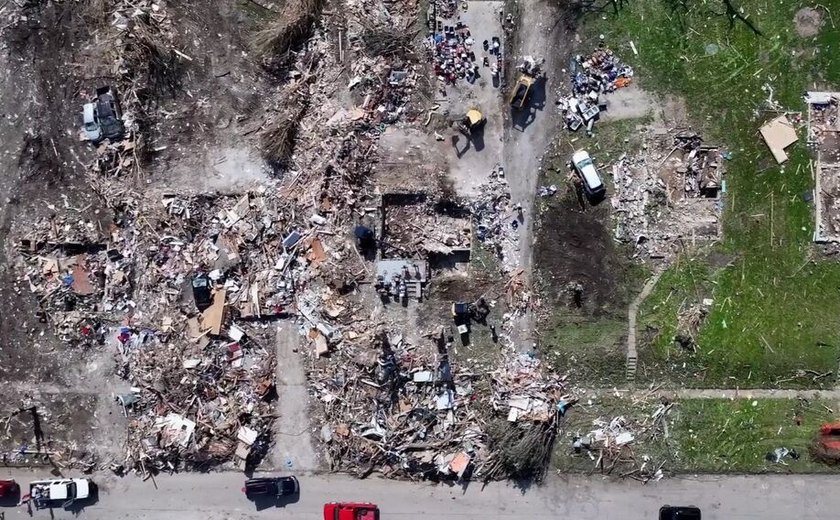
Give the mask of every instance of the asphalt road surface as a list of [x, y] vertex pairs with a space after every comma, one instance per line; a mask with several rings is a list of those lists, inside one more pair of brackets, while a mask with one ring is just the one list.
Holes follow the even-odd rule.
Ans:
[[[306, 520], [321, 520], [323, 503], [333, 501], [369, 501], [379, 504], [382, 520], [436, 519], [479, 520], [512, 517], [528, 520], [616, 520], [655, 519], [662, 504], [700, 506], [705, 520], [777, 520], [837, 518], [840, 507], [839, 479], [831, 476], [709, 476], [690, 478], [671, 478], [645, 485], [634, 481], [608, 481], [580, 476], [552, 478], [547, 484], [523, 492], [512, 485], [492, 484], [484, 488], [479, 484], [472, 484], [467, 488], [368, 479], [361, 481], [342, 476], [300, 476], [301, 494], [298, 501], [259, 510], [241, 494], [243, 475], [236, 473], [213, 473], [156, 477], [156, 485], [132, 477], [121, 479], [109, 476], [96, 479], [100, 486], [99, 501], [76, 511], [52, 510], [52, 519], [142, 519], [212, 520], [264, 518]], [[16, 478], [25, 488], [30, 480], [47, 476], [22, 472], [12, 473], [2, 470], [0, 478]], [[7, 520], [28, 518], [27, 507], [0, 507]], [[34, 518], [50, 518], [50, 510], [34, 511]]]

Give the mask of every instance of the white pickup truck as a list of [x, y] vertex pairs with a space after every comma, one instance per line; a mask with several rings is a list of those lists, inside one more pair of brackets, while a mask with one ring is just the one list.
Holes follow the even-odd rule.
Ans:
[[38, 509], [52, 507], [59, 505], [63, 507], [67, 507], [77, 500], [83, 500], [90, 497], [92, 484], [89, 479], [79, 478], [66, 478], [62, 479], [55, 479], [36, 481], [30, 482], [30, 498]]

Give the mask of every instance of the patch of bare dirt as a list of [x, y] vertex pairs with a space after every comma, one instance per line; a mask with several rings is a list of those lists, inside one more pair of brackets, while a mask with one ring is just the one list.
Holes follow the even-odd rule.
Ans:
[[158, 115], [151, 121], [149, 150], [159, 150], [150, 154], [149, 180], [152, 188], [187, 193], [225, 193], [240, 192], [268, 179], [269, 169], [262, 159], [256, 138], [265, 117], [263, 107], [273, 87], [251, 47], [251, 42], [261, 21], [260, 17], [245, 9], [237, 2], [200, 2], [172, 3], [170, 15], [178, 23], [174, 44], [185, 57], [176, 54], [172, 88], [159, 89], [149, 103]]
[[796, 32], [800, 37], [809, 38], [816, 36], [819, 32], [824, 22], [821, 12], [815, 8], [809, 7], [805, 7], [796, 12], [794, 19], [794, 23]]
[[580, 284], [582, 294], [581, 309], [586, 315], [600, 316], [611, 311], [624, 302], [627, 261], [624, 253], [616, 248], [610, 230], [603, 224], [609, 221], [607, 203], [592, 207], [569, 190], [555, 202], [540, 217], [536, 227], [537, 243], [535, 250], [535, 260], [544, 289], [543, 293], [553, 303], [561, 304], [569, 302], [568, 291], [569, 284]]

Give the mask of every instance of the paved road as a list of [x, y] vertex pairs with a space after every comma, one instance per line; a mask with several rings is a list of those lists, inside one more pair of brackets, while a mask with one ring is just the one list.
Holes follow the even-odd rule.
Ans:
[[[478, 484], [466, 488], [374, 480], [360, 481], [341, 476], [306, 476], [300, 478], [302, 492], [299, 502], [257, 511], [241, 494], [242, 476], [236, 473], [218, 473], [209, 475], [191, 474], [157, 478], [157, 490], [152, 484], [135, 478], [117, 479], [110, 477], [101, 480], [100, 502], [79, 511], [77, 519], [108, 520], [127, 518], [142, 520], [152, 519], [205, 520], [264, 518], [306, 520], [320, 520], [323, 503], [327, 501], [368, 500], [380, 505], [382, 520], [439, 519], [494, 519], [510, 515], [529, 520], [621, 520], [654, 519], [661, 504], [695, 504], [702, 508], [704, 520], [775, 520], [835, 518], [840, 508], [840, 493], [836, 492], [839, 479], [828, 476], [784, 476], [672, 478], [645, 485], [632, 481], [616, 482], [584, 477], [554, 478], [547, 484], [523, 493], [511, 485], [495, 484], [482, 489]], [[1, 508], [8, 520], [28, 518], [25, 508]], [[54, 519], [73, 518], [73, 513], [54, 510]], [[30, 474], [20, 473], [13, 476], [22, 482], [29, 482]], [[49, 511], [38, 511], [34, 518], [49, 518]]]

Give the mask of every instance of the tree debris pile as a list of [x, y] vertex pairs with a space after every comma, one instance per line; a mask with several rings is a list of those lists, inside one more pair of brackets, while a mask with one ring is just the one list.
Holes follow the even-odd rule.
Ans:
[[584, 126], [590, 135], [591, 131], [601, 111], [607, 108], [606, 99], [601, 95], [609, 93], [629, 85], [634, 75], [633, 69], [629, 66], [622, 63], [612, 50], [605, 48], [600, 48], [588, 55], [579, 55], [572, 61], [571, 74], [571, 94], [560, 93], [559, 105], [564, 118], [564, 127], [575, 132]]
[[619, 240], [634, 243], [638, 256], [647, 259], [671, 259], [675, 253], [680, 240], [715, 240], [720, 234], [721, 195], [724, 190], [724, 153], [718, 147], [705, 145], [696, 133], [682, 132], [672, 136], [654, 136], [646, 141], [641, 150], [633, 156], [623, 155], [611, 167], [615, 188], [611, 203], [615, 211], [615, 235]]
[[[324, 422], [322, 438], [327, 448], [331, 468], [364, 477], [375, 470], [386, 476], [417, 479], [454, 480], [465, 478], [500, 478], [512, 476], [512, 468], [505, 462], [504, 453], [512, 450], [543, 449], [545, 440], [556, 435], [557, 403], [564, 389], [562, 378], [543, 375], [537, 359], [508, 353], [501, 368], [490, 374], [475, 373], [451, 359], [452, 338], [446, 338], [442, 327], [432, 337], [434, 346], [410, 345], [400, 334], [354, 332], [355, 340], [346, 340], [328, 363], [316, 367], [313, 376], [317, 398], [323, 406]], [[490, 420], [497, 420], [542, 434], [538, 436], [489, 440], [485, 425]]]

